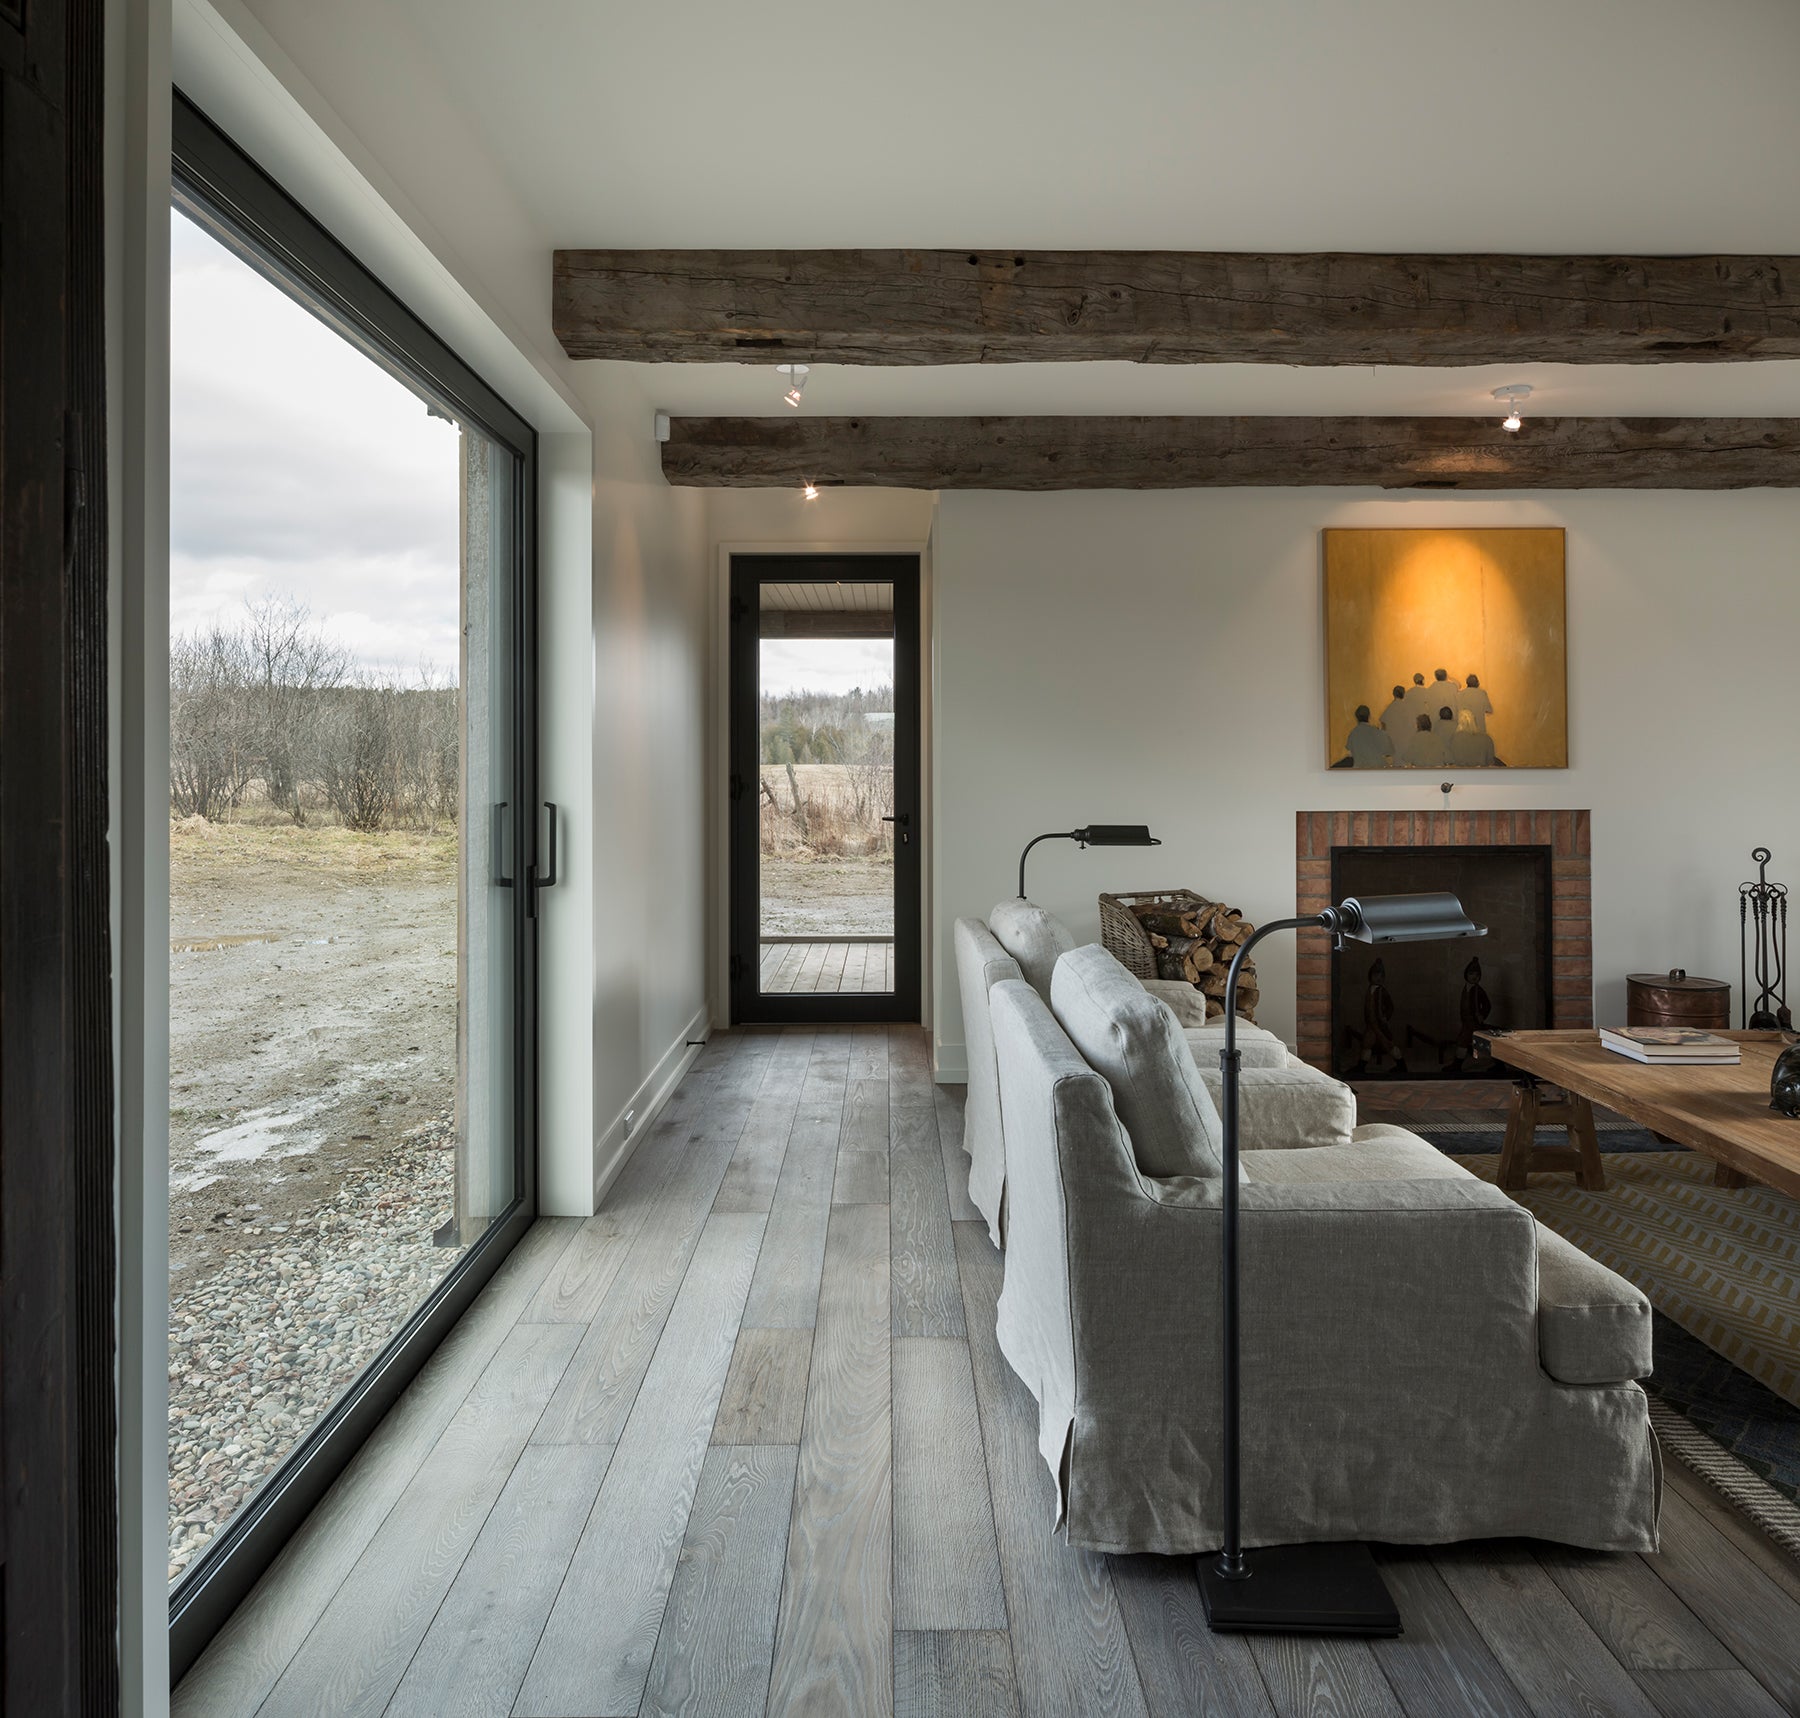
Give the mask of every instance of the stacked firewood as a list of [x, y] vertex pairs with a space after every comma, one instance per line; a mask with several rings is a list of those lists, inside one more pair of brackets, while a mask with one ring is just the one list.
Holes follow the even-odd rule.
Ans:
[[[1159, 977], [1193, 984], [1208, 998], [1208, 1019], [1222, 1017], [1229, 967], [1238, 949], [1256, 929], [1238, 910], [1218, 901], [1180, 907], [1148, 905], [1131, 907], [1153, 947]], [[1253, 961], [1246, 961], [1241, 971], [1238, 992], [1239, 1017], [1254, 1021], [1259, 992]]]

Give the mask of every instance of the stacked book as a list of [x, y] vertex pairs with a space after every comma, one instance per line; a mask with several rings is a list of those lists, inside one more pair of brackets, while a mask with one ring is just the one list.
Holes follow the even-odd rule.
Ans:
[[1600, 1042], [1610, 1051], [1650, 1065], [1727, 1065], [1741, 1063], [1741, 1051], [1737, 1041], [1701, 1030], [1675, 1027], [1600, 1028]]

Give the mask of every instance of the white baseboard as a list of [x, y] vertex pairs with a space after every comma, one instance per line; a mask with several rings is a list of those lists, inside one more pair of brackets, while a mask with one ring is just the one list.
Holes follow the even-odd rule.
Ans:
[[[593, 1209], [597, 1211], [606, 1194], [700, 1052], [711, 1031], [709, 1010], [703, 1006], [691, 1019], [612, 1121], [596, 1138], [594, 1154]], [[629, 1134], [625, 1133], [625, 1114], [633, 1114]]]
[[962, 1084], [967, 1082], [968, 1074], [966, 1044], [961, 1042], [935, 1044], [934, 1049], [933, 1083], [945, 1084]]

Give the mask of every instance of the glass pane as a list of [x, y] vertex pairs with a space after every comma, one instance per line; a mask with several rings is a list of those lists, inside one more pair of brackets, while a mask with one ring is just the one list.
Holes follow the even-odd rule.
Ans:
[[170, 1580], [176, 1578], [318, 1422], [513, 1196], [514, 890], [497, 880], [493, 806], [512, 801], [516, 462], [329, 327], [257, 260], [177, 210], [172, 229], [170, 1025]]
[[885, 583], [767, 581], [761, 587], [760, 687], [760, 975], [762, 992], [891, 992], [894, 985], [894, 738], [893, 588]]

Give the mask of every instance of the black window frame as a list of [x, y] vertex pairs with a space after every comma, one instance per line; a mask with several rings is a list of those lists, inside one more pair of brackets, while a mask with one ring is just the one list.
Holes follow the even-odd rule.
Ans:
[[[537, 721], [537, 437], [533, 427], [296, 200], [178, 90], [172, 112], [173, 205], [313, 311], [367, 356], [434, 400], [455, 420], [474, 425], [514, 459], [514, 779], [519, 804], [539, 804]], [[357, 1379], [227, 1524], [216, 1533], [170, 1591], [170, 1682], [178, 1682], [352, 1458], [535, 1219], [538, 1094], [536, 902], [541, 818], [514, 818], [509, 874], [528, 883], [512, 892], [515, 969], [515, 1199], [453, 1266]]]

